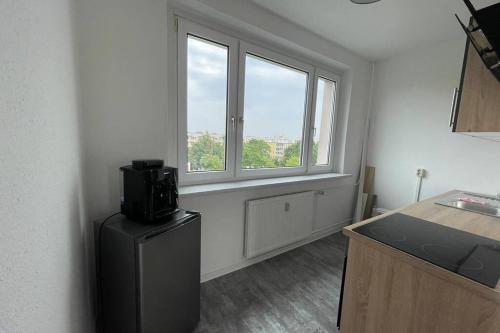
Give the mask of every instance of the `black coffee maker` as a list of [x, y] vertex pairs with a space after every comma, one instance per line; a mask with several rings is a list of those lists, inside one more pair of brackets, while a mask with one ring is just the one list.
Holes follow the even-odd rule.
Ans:
[[132, 220], [143, 223], [154, 223], [159, 222], [164, 218], [178, 211], [177, 169], [172, 167], [165, 167], [163, 160], [134, 160], [131, 165], [119, 168], [122, 174], [121, 181], [121, 213], [125, 215]]

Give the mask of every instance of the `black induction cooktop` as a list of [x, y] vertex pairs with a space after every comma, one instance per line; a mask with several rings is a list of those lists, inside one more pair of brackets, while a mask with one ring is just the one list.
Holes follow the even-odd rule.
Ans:
[[354, 231], [385, 244], [446, 269], [495, 289], [500, 278], [500, 242], [490, 239], [399, 213], [397, 213], [371, 223], [355, 228]]

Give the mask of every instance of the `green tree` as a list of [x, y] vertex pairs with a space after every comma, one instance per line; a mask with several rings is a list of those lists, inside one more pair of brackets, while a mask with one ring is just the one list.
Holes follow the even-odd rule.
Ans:
[[318, 146], [319, 144], [315, 142], [313, 144], [312, 158], [313, 164], [314, 166], [317, 162], [318, 150]]
[[284, 161], [284, 166], [287, 167], [297, 167], [301, 165], [300, 157], [298, 156], [292, 156]]
[[302, 142], [298, 141], [293, 144], [289, 146], [285, 149], [283, 157], [280, 162], [280, 166], [289, 167], [295, 167], [300, 166], [301, 162], [300, 156], [301, 154], [301, 143]]
[[205, 155], [201, 158], [200, 163], [202, 170], [223, 170], [224, 168], [223, 162], [219, 156], [211, 155]]
[[[301, 142], [297, 140], [297, 142], [290, 146], [285, 149], [282, 159], [276, 161], [276, 165], [283, 167], [296, 167], [301, 165]], [[313, 145], [312, 158], [313, 164], [316, 164], [318, 151], [318, 143], [314, 143]]]
[[217, 142], [207, 133], [205, 133], [194, 143], [188, 149], [188, 159], [191, 165], [191, 170], [223, 170], [224, 166], [224, 157], [225, 153], [223, 144]]
[[266, 141], [257, 139], [252, 139], [243, 144], [242, 168], [267, 168], [276, 167], [276, 165], [271, 157], [270, 158], [271, 149], [270, 145]]
[[283, 159], [286, 160], [291, 159], [295, 157], [300, 155], [301, 146], [300, 143], [302, 142], [298, 141], [293, 144], [287, 147], [284, 152]]

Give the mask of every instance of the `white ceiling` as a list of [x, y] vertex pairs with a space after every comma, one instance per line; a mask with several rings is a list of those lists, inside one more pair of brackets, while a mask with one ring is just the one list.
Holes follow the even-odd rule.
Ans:
[[[366, 5], [357, 5], [348, 0], [251, 0], [259, 5], [328, 39], [335, 42], [360, 55], [373, 60], [379, 60], [415, 47], [431, 44], [465, 35], [453, 15], [457, 12], [464, 22], [470, 16], [462, 0], [382, 0], [377, 3]], [[477, 9], [496, 3], [499, 0], [471, 0]]]

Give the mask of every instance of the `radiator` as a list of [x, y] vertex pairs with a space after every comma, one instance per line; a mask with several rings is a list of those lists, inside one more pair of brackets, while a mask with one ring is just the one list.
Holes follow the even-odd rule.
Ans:
[[314, 191], [308, 191], [294, 194], [278, 196], [254, 200], [248, 200], [246, 203], [246, 217], [245, 244], [244, 255], [248, 258], [253, 257], [304, 239], [311, 235], [313, 229], [314, 209]]

